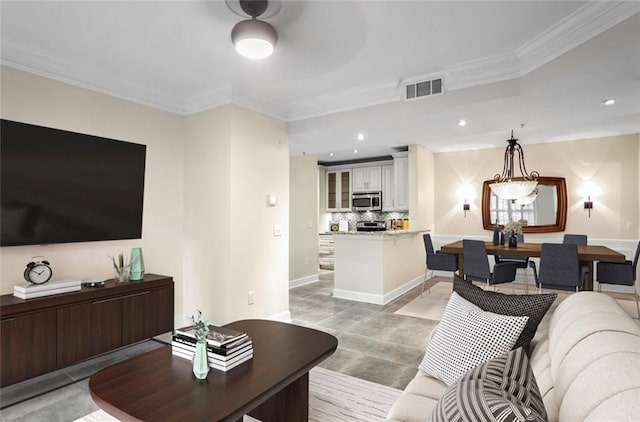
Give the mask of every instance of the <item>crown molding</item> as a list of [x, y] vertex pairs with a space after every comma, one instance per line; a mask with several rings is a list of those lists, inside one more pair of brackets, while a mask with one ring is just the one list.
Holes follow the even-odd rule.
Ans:
[[634, 1], [591, 1], [551, 27], [516, 49], [515, 54], [521, 63], [520, 76], [523, 76], [571, 50], [636, 14], [640, 12], [640, 2]]
[[509, 53], [480, 59], [448, 67], [445, 70], [445, 90], [454, 90], [472, 87], [497, 82], [518, 78], [520, 75], [520, 63], [514, 54]]
[[400, 101], [402, 98], [398, 83], [385, 83], [383, 84], [371, 85], [352, 88], [335, 93], [327, 94], [302, 101], [290, 103], [288, 109], [288, 121], [294, 121], [317, 117], [377, 105], [393, 102]]
[[[186, 115], [232, 103], [251, 109], [284, 121], [295, 121], [363, 108], [402, 100], [401, 82], [385, 83], [356, 87], [291, 103], [277, 102], [258, 93], [229, 85], [213, 88], [205, 92], [183, 98], [173, 97], [117, 76], [107, 74], [97, 69], [93, 69], [52, 54], [44, 50], [17, 43], [4, 37], [1, 41], [2, 57], [0, 64], [100, 93], [177, 114]], [[444, 69], [444, 90], [455, 90], [517, 78], [527, 74], [634, 15], [640, 12], [640, 1], [590, 1], [578, 10], [516, 49], [516, 51], [450, 66]], [[406, 81], [417, 79], [412, 77]]]
[[[627, 19], [640, 11], [640, 2], [632, 1], [591, 1], [567, 17], [516, 49], [516, 51], [449, 66], [444, 69], [444, 92], [514, 79], [523, 76]], [[401, 100], [397, 84], [381, 84], [367, 87], [358, 87], [345, 91], [290, 104], [288, 119], [292, 121], [321, 116]], [[402, 83], [418, 80], [421, 77], [409, 77]]]
[[232, 88], [230, 84], [225, 84], [225, 85], [211, 89], [201, 93], [188, 97], [185, 101], [185, 106], [182, 114], [187, 115], [193, 114], [219, 107], [232, 103]]
[[286, 106], [283, 106], [279, 103], [275, 102], [261, 94], [254, 91], [250, 91], [240, 87], [234, 86], [232, 89], [232, 102], [237, 105], [253, 110], [277, 119], [288, 122], [289, 118]]
[[[156, 91], [130, 82], [124, 79], [111, 75], [74, 63], [70, 60], [57, 56], [38, 48], [22, 45], [2, 37], [1, 45], [3, 58], [0, 60], [0, 64], [40, 76], [92, 91], [162, 110], [175, 113], [183, 113], [185, 106], [184, 102]], [[5, 59], [5, 56], [11, 57], [11, 60]]]

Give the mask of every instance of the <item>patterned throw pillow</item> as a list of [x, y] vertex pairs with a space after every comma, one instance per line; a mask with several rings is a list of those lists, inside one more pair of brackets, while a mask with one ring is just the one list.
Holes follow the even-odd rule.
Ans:
[[513, 295], [483, 290], [483, 289], [455, 275], [453, 290], [465, 299], [480, 307], [482, 310], [503, 315], [518, 316], [528, 316], [529, 319], [513, 348], [523, 347], [528, 353], [530, 343], [535, 335], [538, 326], [546, 313], [557, 297], [557, 293], [522, 295]]
[[420, 369], [443, 381], [448, 385], [452, 384], [467, 371], [492, 358], [497, 357], [511, 350], [526, 324], [528, 317], [518, 317], [506, 316], [484, 311], [477, 306], [464, 299], [455, 292], [453, 292], [443, 314], [442, 319], [430, 342], [421, 364]]
[[520, 347], [508, 353], [490, 360], [468, 372], [446, 390], [433, 411], [431, 422], [454, 422], [477, 421], [494, 422], [517, 421], [547, 421], [547, 416], [543, 401], [525, 351]]

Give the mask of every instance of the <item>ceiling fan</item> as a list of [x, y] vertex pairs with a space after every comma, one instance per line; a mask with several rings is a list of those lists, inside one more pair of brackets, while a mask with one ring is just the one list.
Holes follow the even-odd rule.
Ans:
[[237, 23], [232, 30], [231, 34], [231, 38], [236, 50], [240, 55], [253, 60], [257, 60], [265, 58], [272, 54], [277, 40], [277, 33], [274, 27], [265, 21], [256, 19], [262, 15], [263, 18], [272, 16], [278, 12], [280, 8], [280, 2], [271, 2], [278, 7], [273, 8], [266, 16], [265, 13], [269, 6], [268, 0], [239, 0], [239, 5], [242, 11], [237, 10], [237, 4], [235, 1], [225, 0], [226, 3], [230, 10], [241, 16], [251, 18]]

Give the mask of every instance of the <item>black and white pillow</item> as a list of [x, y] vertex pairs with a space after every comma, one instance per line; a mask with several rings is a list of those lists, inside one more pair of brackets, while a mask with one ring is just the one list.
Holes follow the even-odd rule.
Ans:
[[510, 351], [521, 333], [529, 317], [519, 317], [501, 315], [485, 311], [453, 292], [443, 314], [441, 321], [430, 342], [421, 364], [420, 369], [450, 385], [469, 370], [486, 361]]
[[488, 422], [521, 421], [533, 421], [540, 422], [547, 421], [547, 416], [541, 395], [534, 376], [529, 364], [526, 352], [520, 347], [506, 354], [488, 361], [463, 375], [458, 381], [447, 389], [434, 409], [431, 418], [431, 422], [455, 422], [478, 421]]
[[514, 295], [498, 293], [499, 292], [486, 291], [470, 282], [464, 280], [456, 275], [454, 275], [454, 283], [453, 290], [465, 299], [478, 306], [483, 310], [503, 315], [518, 316], [528, 316], [529, 319], [513, 348], [523, 347], [528, 353], [529, 345], [535, 334], [538, 326], [546, 313], [557, 297], [557, 293], [522, 295]]

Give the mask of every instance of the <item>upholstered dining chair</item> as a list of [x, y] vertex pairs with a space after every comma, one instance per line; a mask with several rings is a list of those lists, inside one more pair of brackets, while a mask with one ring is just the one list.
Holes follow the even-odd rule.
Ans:
[[[563, 244], [587, 245], [588, 241], [588, 236], [583, 234], [565, 234], [563, 238]], [[583, 280], [589, 271], [588, 265], [581, 265], [581, 276]]]
[[487, 287], [498, 284], [513, 282], [516, 276], [517, 263], [513, 262], [506, 262], [495, 264], [492, 273], [489, 264], [485, 242], [477, 240], [463, 239], [463, 258], [464, 278], [468, 281], [477, 281], [486, 282]]
[[539, 291], [544, 287], [561, 290], [574, 290], [577, 292], [582, 289], [584, 282], [584, 277], [581, 273], [577, 245], [573, 244], [561, 244], [543, 243], [541, 246], [539, 277], [536, 270], [534, 274]]
[[638, 318], [640, 318], [640, 307], [637, 290], [635, 290], [635, 286], [637, 275], [637, 267], [640, 254], [640, 241], [638, 243], [633, 261], [628, 260], [623, 263], [599, 262], [597, 264], [597, 271], [598, 291], [601, 291], [601, 284], [609, 284], [633, 286], [634, 290], [633, 294], [635, 298], [638, 314]]
[[[433, 274], [434, 270], [445, 271], [452, 271], [454, 274], [458, 267], [458, 258], [456, 254], [449, 254], [434, 250], [430, 234], [423, 234], [423, 238], [426, 255], [426, 270], [422, 285], [421, 296], [423, 296], [425, 283], [428, 278], [429, 271]], [[429, 288], [427, 292], [431, 292]]]
[[[494, 259], [496, 264], [504, 262], [512, 262], [516, 263], [518, 269], [524, 269], [525, 290], [528, 294], [528, 274], [527, 269], [531, 268], [535, 270], [536, 265], [534, 261], [530, 261], [529, 257], [514, 256], [504, 255], [494, 255]], [[516, 234], [517, 239], [519, 243], [524, 243], [524, 234]]]

